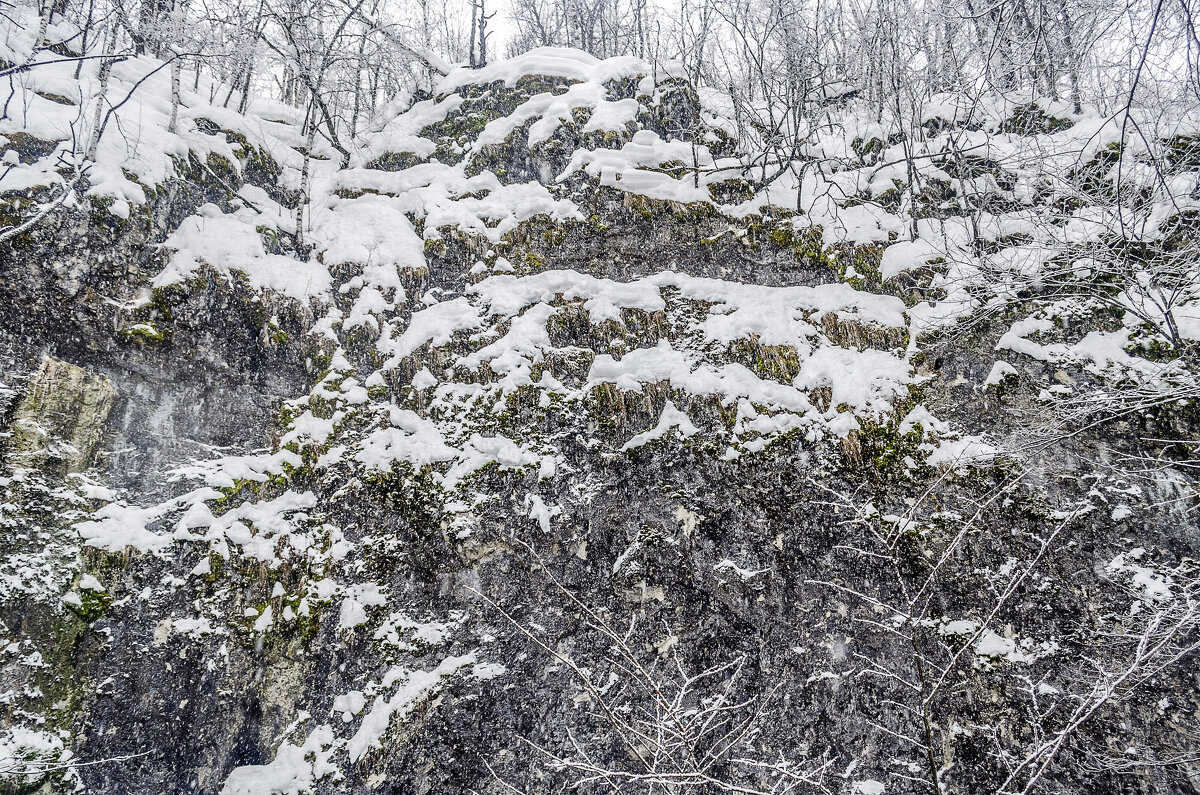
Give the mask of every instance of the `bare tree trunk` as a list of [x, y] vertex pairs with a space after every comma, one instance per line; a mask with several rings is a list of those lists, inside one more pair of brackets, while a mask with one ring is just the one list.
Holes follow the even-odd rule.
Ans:
[[117, 32], [117, 26], [112, 24], [99, 71], [99, 86], [96, 98], [96, 104], [89, 144], [86, 153], [86, 159], [91, 160], [95, 159], [102, 130], [102, 123], [104, 112], [104, 106], [113, 60], [111, 56], [114, 50]]
[[[377, 111], [377, 99], [379, 95], [379, 88], [381, 73], [381, 68], [377, 62], [373, 67], [370, 74], [370, 91], [369, 95], [370, 103], [370, 113], [373, 114]], [[426, 65], [427, 75], [427, 84], [432, 86], [432, 67]]]
[[[95, 0], [89, 0], [87, 8], [85, 23], [82, 29], [82, 37], [80, 50], [81, 54], [86, 55], [88, 47], [88, 43], [92, 27], [95, 2]], [[77, 62], [74, 75], [74, 79], [79, 80], [84, 62], [81, 60]]]
[[222, 104], [222, 108], [228, 108], [230, 102], [242, 78], [242, 73], [239, 69], [230, 80], [227, 92], [224, 100]]
[[1076, 45], [1073, 40], [1071, 18], [1067, 6], [1066, 0], [1058, 0], [1060, 20], [1063, 27], [1063, 43], [1066, 54], [1066, 61], [1070, 84], [1070, 92], [1074, 113], [1078, 114], [1082, 112], [1079, 78], [1079, 54], [1076, 50]]
[[354, 79], [354, 85], [352, 107], [350, 121], [349, 139], [352, 143], [357, 135], [357, 127], [359, 115], [361, 110], [362, 77], [366, 39], [366, 32], [365, 30], [359, 42]]
[[178, 113], [180, 105], [180, 57], [173, 52], [170, 68], [171, 94], [172, 107], [168, 127], [168, 132], [172, 134], [176, 132]]
[[250, 93], [250, 89], [253, 75], [254, 66], [253, 51], [250, 60], [245, 71], [245, 76], [242, 87], [241, 97], [238, 108], [238, 112], [242, 114], [246, 113], [248, 109]]
[[479, 8], [478, 48], [479, 56], [477, 67], [482, 67], [486, 65], [487, 61], [487, 26], [489, 21], [495, 16], [495, 12], [489, 15], [485, 13], [485, 4], [486, 0], [478, 0]]
[[177, 126], [178, 113], [181, 102], [180, 93], [180, 67], [181, 57], [175, 49], [174, 44], [181, 32], [182, 12], [181, 0], [173, 0], [170, 12], [171, 21], [168, 46], [170, 61], [171, 111], [168, 126], [168, 132], [174, 134]]
[[471, 30], [469, 42], [469, 65], [472, 69], [477, 68], [476, 49], [477, 20], [479, 0], [472, 0], [471, 15]]
[[[432, 47], [432, 40], [429, 13], [429, 4], [430, 0], [419, 0], [420, 5], [421, 23], [421, 45], [427, 48]], [[425, 73], [426, 81], [431, 87], [433, 83], [433, 69], [426, 61], [425, 68]], [[374, 92], [377, 86], [378, 66], [376, 66], [374, 73], [375, 78], [372, 85], [372, 105], [374, 105]]]
[[636, 36], [638, 45], [637, 54], [639, 58], [645, 58], [646, 52], [646, 46], [644, 22], [645, 10], [645, 0], [637, 0], [634, 7]]
[[49, 22], [54, 6], [53, 0], [45, 0], [45, 6], [39, 8], [39, 25], [29, 54], [24, 63], [25, 66], [32, 64], [44, 45]]
[[304, 159], [302, 169], [300, 191], [296, 208], [295, 223], [296, 229], [295, 236], [297, 255], [301, 260], [308, 261], [309, 251], [305, 239], [304, 229], [306, 212], [309, 202], [311, 150], [315, 140], [317, 123], [311, 108], [308, 117], [308, 133], [303, 154]]
[[141, 0], [139, 11], [138, 29], [133, 37], [135, 46], [135, 53], [139, 55], [145, 54], [148, 49], [157, 56], [159, 50], [154, 29], [162, 10], [158, 0]]

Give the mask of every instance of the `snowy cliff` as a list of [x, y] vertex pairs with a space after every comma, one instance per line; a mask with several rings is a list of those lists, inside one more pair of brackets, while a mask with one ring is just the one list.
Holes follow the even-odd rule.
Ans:
[[[585, 791], [848, 792], [1014, 791], [1050, 782], [1057, 791], [1184, 792], [1197, 778], [1135, 763], [1194, 752], [1199, 698], [1185, 651], [1195, 642], [1198, 535], [1187, 446], [1196, 426], [1197, 264], [1169, 258], [1200, 217], [1198, 140], [1176, 131], [1167, 181], [1142, 168], [1111, 119], [1023, 97], [990, 96], [965, 111], [952, 95], [924, 108], [920, 145], [841, 99], [806, 146], [812, 168], [764, 187], [722, 104], [671, 67], [547, 48], [476, 70], [454, 69], [430, 95], [391, 109], [357, 137], [348, 166], [331, 147], [307, 148], [296, 109], [257, 98], [235, 114], [199, 79], [172, 108], [168, 71], [147, 55], [113, 65], [105, 90], [115, 111], [85, 157], [100, 66], [50, 63], [23, 72], [0, 124], [0, 226], [17, 231], [0, 242], [0, 412], [3, 416], [0, 773], [5, 791], [295, 793]], [[1141, 272], [1125, 274], [1102, 264], [1114, 211], [1076, 191], [1082, 168], [1090, 185], [1140, 191]], [[7, 20], [0, 62], [22, 64], [32, 19]], [[1107, 399], [1122, 412], [1114, 422], [1091, 422], [1084, 409]]]

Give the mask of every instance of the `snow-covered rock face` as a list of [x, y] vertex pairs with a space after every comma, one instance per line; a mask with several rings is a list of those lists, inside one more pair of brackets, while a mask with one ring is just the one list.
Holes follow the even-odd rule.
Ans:
[[[0, 575], [5, 712], [0, 759], [79, 761], [47, 779], [91, 792], [504, 792], [551, 792], [584, 777], [580, 763], [636, 772], [646, 737], [630, 753], [604, 711], [641, 717], [661, 709], [638, 670], [675, 697], [679, 671], [715, 671], [681, 695], [680, 712], [748, 700], [749, 733], [716, 754], [715, 775], [748, 791], [780, 791], [780, 769], [818, 777], [829, 792], [924, 792], [921, 712], [949, 761], [937, 773], [955, 791], [990, 791], [1091, 692], [1084, 654], [1118, 667], [1120, 643], [1096, 650], [1096, 633], [1138, 628], [1181, 595], [1198, 539], [1169, 478], [1151, 489], [1094, 470], [1090, 460], [1138, 443], [1095, 429], [1038, 456], [1018, 457], [1004, 443], [1038, 406], [1036, 379], [1140, 375], [1148, 386], [1170, 376], [1131, 345], [1135, 322], [1084, 329], [1042, 313], [938, 347], [930, 332], [984, 303], [962, 260], [964, 217], [888, 205], [895, 184], [887, 133], [847, 113], [840, 135], [811, 145], [844, 160], [795, 184], [747, 192], [733, 128], [677, 74], [626, 58], [599, 61], [576, 51], [542, 50], [479, 70], [456, 70], [427, 98], [363, 132], [349, 167], [313, 158], [300, 236], [295, 209], [303, 164], [295, 109], [257, 101], [243, 117], [188, 94], [174, 134], [152, 100], [133, 108], [147, 146], [133, 157], [100, 147], [87, 184], [43, 225], [0, 247], [3, 358], [5, 560]], [[1176, 746], [1197, 699], [1169, 673], [1147, 687], [1146, 706], [1099, 714], [1074, 743], [1096, 742]], [[0, 122], [1, 148], [18, 153], [20, 182], [0, 203], [62, 186], [50, 162], [66, 111], [39, 105], [48, 85], [25, 86], [33, 111]], [[1037, 261], [1021, 208], [982, 219], [1010, 273]], [[1016, 157], [1035, 137], [1006, 131], [999, 110], [985, 142]], [[1055, 767], [1054, 781], [1078, 789], [1094, 775], [1081, 764]], [[49, 408], [84, 405], [77, 423], [41, 422]], [[79, 85], [59, 74], [56, 95], [79, 98]], [[954, 129], [950, 101], [933, 111]], [[1020, 184], [998, 189], [1019, 205]], [[136, 59], [114, 78], [136, 79]]]

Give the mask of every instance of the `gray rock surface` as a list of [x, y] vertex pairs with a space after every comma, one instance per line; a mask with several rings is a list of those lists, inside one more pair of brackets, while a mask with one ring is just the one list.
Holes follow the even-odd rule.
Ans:
[[[1196, 642], [1196, 623], [1179, 618], [1194, 590], [1199, 539], [1190, 478], [1175, 471], [1138, 482], [1121, 467], [1121, 455], [1160, 451], [1144, 438], [1194, 427], [1194, 404], [1086, 429], [969, 467], [926, 463], [938, 432], [901, 423], [920, 404], [957, 431], [1016, 446], [1048, 411], [1036, 397], [1055, 369], [1034, 361], [1003, 388], [987, 384], [1004, 318], [953, 339], [925, 338], [906, 352], [908, 331], [835, 316], [813, 321], [827, 346], [908, 355], [914, 377], [888, 417], [862, 420], [851, 434], [810, 437], [803, 429], [733, 438], [754, 406], [682, 389], [668, 378], [634, 388], [587, 381], [596, 357], [671, 345], [788, 384], [796, 375], [798, 352], [749, 338], [719, 350], [696, 331], [712, 304], [663, 286], [663, 310], [624, 307], [600, 322], [572, 295], [549, 294], [548, 349], [522, 387], [500, 392], [501, 365], [460, 361], [516, 328], [520, 314], [491, 309], [485, 326], [421, 345], [372, 383], [387, 356], [371, 327], [318, 329], [330, 305], [352, 311], [362, 269], [338, 268], [328, 304], [287, 299], [210, 268], [172, 287], [153, 287], [167, 235], [206, 201], [231, 208], [227, 190], [185, 172], [154, 196], [145, 219], [66, 210], [16, 243], [0, 244], [3, 455], [0, 686], [4, 724], [52, 735], [84, 765], [0, 783], [12, 792], [550, 793], [589, 778], [585, 767], [628, 772], [617, 791], [656, 792], [637, 780], [652, 755], [661, 774], [701, 769], [714, 780], [687, 792], [914, 792], [1019, 791], [1043, 759], [1021, 769], [1025, 756], [1062, 739], [1039, 787], [1046, 792], [1194, 792], [1200, 785], [1194, 762], [1199, 704], [1195, 660], [1172, 658]], [[788, 216], [735, 218], [713, 209], [644, 199], [580, 178], [551, 187], [581, 207], [581, 221], [525, 220], [499, 244], [452, 230], [426, 249], [426, 269], [399, 272], [409, 302], [380, 314], [396, 330], [407, 328], [424, 297], [478, 300], [476, 263], [506, 258], [520, 277], [561, 270], [625, 283], [664, 272], [772, 287], [813, 287], [845, 281], [844, 257], [878, 258], [881, 245], [832, 253], [820, 243], [779, 234]], [[439, 426], [460, 452], [502, 438], [541, 452], [526, 460], [502, 451], [449, 479], [462, 457], [379, 470], [354, 457], [382, 421], [403, 411]], [[728, 705], [693, 747], [662, 748], [614, 729], [614, 719], [661, 727]], [[471, 168], [504, 168], [513, 185], [547, 174], [519, 135]], [[146, 549], [88, 541], [96, 517], [173, 539]], [[698, 428], [623, 448], [658, 423], [669, 401]], [[333, 424], [324, 443], [289, 437], [303, 416]], [[584, 137], [567, 128], [552, 141], [567, 154], [545, 155], [558, 171]], [[459, 401], [414, 380], [423, 370], [467, 396]], [[545, 372], [576, 392], [565, 399], [536, 387]], [[666, 97], [645, 129], [680, 111]], [[1171, 652], [1141, 661], [1140, 637]], [[875, 278], [867, 291], [902, 293]], [[466, 123], [469, 104], [442, 126]], [[577, 791], [613, 791], [594, 779]]]

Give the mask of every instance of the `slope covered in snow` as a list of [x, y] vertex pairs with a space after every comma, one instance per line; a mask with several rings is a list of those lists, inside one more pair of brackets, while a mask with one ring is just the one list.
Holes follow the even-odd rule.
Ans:
[[[66, 763], [54, 780], [87, 791], [270, 793], [424, 791], [558, 791], [578, 769], [542, 758], [626, 760], [598, 713], [611, 702], [646, 711], [633, 666], [747, 671], [725, 694], [763, 707], [729, 774], [745, 792], [779, 792], [781, 771], [821, 771], [830, 791], [905, 791], [905, 772], [924, 761], [905, 741], [910, 670], [892, 671], [910, 631], [976, 701], [937, 703], [939, 730], [963, 758], [963, 791], [1035, 748], [1016, 730], [1031, 708], [1068, 711], [1089, 691], [1069, 665], [1113, 615], [1157, 615], [1189, 594], [1187, 472], [1163, 470], [1148, 487], [1089, 463], [1127, 444], [1100, 436], [1028, 452], [1030, 419], [1124, 389], [1146, 403], [1187, 405], [1157, 427], [1184, 436], [1196, 389], [1193, 347], [1200, 337], [1195, 262], [1170, 263], [1170, 279], [1116, 273], [1102, 262], [1112, 208], [1071, 195], [1071, 168], [1114, 183], [1150, 152], [1112, 148], [1114, 122], [1023, 97], [991, 97], [965, 121], [954, 96], [927, 105], [918, 159], [849, 99], [834, 109], [841, 122], [808, 136], [802, 173], [762, 184], [730, 121], [673, 67], [548, 48], [443, 78], [428, 97], [374, 119], [355, 140], [347, 167], [328, 144], [306, 149], [296, 109], [258, 99], [241, 115], [217, 104], [217, 87], [189, 81], [174, 109], [163, 64], [142, 56], [114, 65], [105, 90], [124, 104], [96, 115], [99, 65], [47, 64], [22, 72], [0, 131], [0, 223], [16, 229], [53, 202], [46, 221], [0, 243], [12, 297], [37, 294], [4, 323], [5, 500], [0, 515], [11, 551], [0, 570], [6, 711], [0, 759]], [[1168, 182], [1142, 186], [1140, 241], [1162, 247], [1196, 211], [1197, 160], [1181, 158]], [[24, 62], [31, 10], [23, 5], [6, 24], [1, 60]], [[937, 596], [934, 611], [898, 610], [910, 577]], [[1039, 569], [1052, 542], [1086, 528], [1090, 540], [1053, 549], [1063, 571]]]

